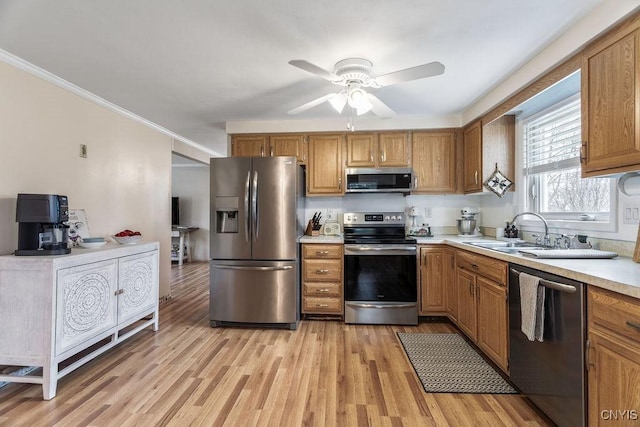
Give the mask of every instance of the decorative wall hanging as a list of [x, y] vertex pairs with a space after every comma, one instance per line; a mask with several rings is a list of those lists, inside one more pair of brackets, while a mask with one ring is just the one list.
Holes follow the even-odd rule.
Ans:
[[513, 182], [503, 175], [499, 169], [497, 163], [495, 169], [494, 173], [484, 182], [484, 186], [498, 196], [502, 197], [505, 193], [513, 184]]

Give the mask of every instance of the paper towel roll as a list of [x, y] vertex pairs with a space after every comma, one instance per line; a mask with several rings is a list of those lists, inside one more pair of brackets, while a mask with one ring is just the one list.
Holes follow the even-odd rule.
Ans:
[[626, 195], [631, 196], [640, 195], [640, 173], [636, 172], [629, 172], [631, 173], [626, 173], [619, 178], [617, 185], [620, 192]]

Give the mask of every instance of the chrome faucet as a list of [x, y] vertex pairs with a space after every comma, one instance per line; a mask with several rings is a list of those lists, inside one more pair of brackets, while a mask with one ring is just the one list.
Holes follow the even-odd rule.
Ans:
[[531, 215], [535, 216], [541, 220], [544, 224], [545, 230], [544, 236], [536, 238], [536, 243], [547, 247], [551, 246], [551, 241], [548, 230], [549, 229], [548, 224], [544, 217], [537, 213], [533, 212], [523, 212], [515, 215], [511, 221], [510, 221], [509, 225], [513, 225], [516, 219], [521, 216], [526, 215]]

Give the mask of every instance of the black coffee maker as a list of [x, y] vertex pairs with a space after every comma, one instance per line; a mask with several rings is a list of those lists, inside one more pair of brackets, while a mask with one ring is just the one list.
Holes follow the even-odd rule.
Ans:
[[68, 231], [69, 227], [65, 222], [69, 220], [68, 200], [66, 196], [58, 195], [34, 194], [18, 194], [17, 201], [16, 220], [19, 224], [18, 237], [18, 248], [14, 254], [20, 256], [57, 255], [68, 254], [72, 251], [68, 246]]

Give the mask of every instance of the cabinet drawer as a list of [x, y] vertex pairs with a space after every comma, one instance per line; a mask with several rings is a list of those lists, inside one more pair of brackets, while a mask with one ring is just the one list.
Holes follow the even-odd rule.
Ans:
[[343, 254], [343, 245], [334, 245], [312, 244], [304, 244], [303, 247], [303, 258], [309, 259], [307, 258], [336, 259], [341, 259]]
[[303, 296], [313, 296], [320, 297], [318, 296], [329, 297], [342, 297], [342, 283], [303, 283]]
[[303, 262], [303, 281], [327, 281], [334, 282], [342, 280], [342, 260], [304, 259]]
[[324, 313], [341, 314], [343, 311], [343, 303], [342, 298], [316, 297], [304, 297], [303, 300], [303, 311], [309, 313]]
[[589, 327], [598, 327], [607, 329], [640, 343], [640, 300], [628, 296], [597, 288], [589, 287], [588, 296], [588, 305]]
[[507, 263], [487, 257], [458, 250], [456, 263], [458, 267], [485, 277], [490, 279], [503, 286], [506, 286], [507, 282], [507, 277], [508, 267]]

